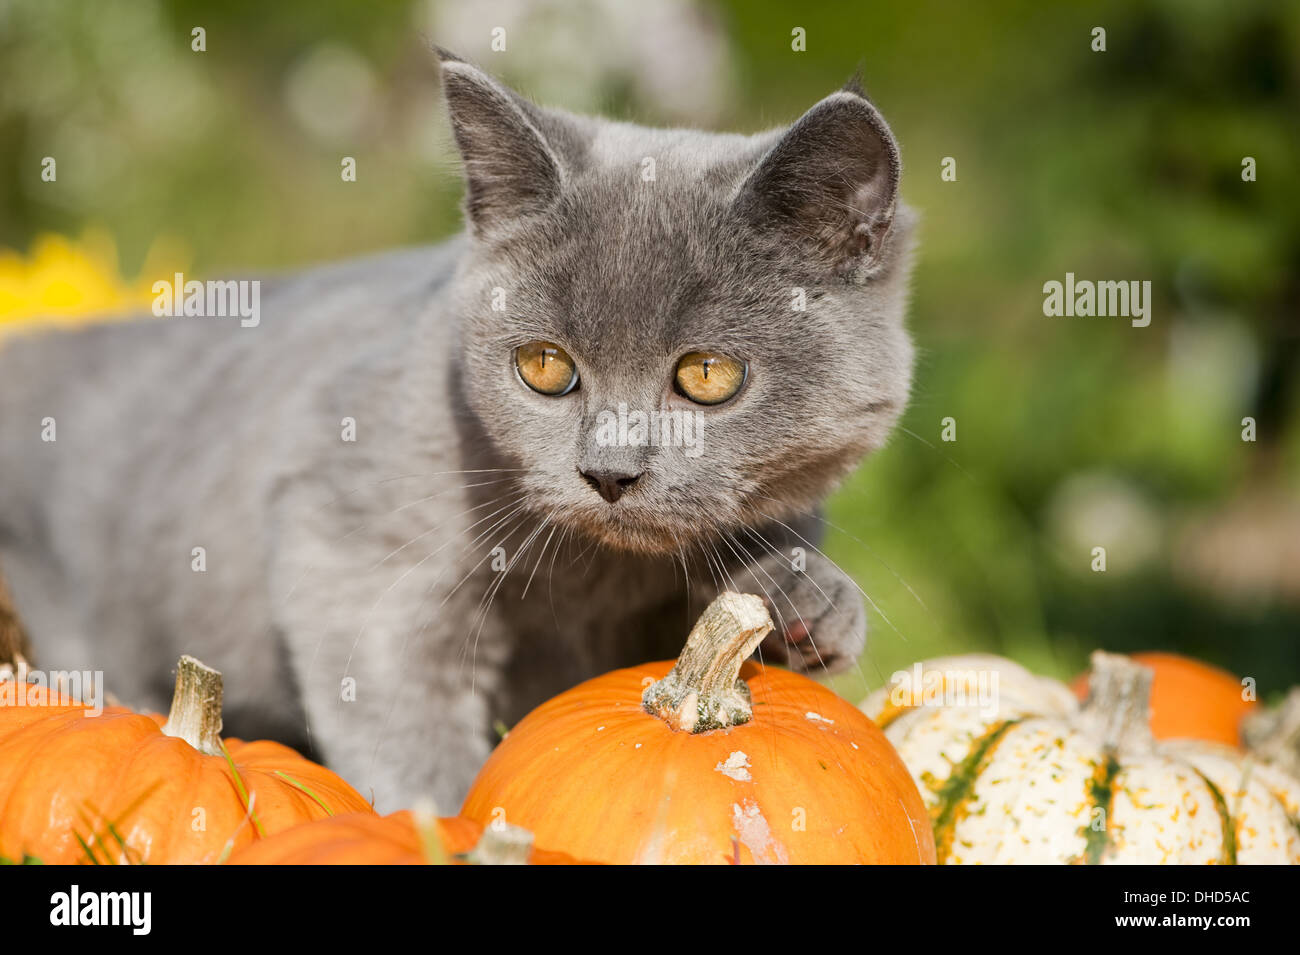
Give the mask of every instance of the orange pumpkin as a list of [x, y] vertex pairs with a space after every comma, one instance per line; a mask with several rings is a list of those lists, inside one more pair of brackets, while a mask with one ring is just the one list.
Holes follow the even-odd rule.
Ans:
[[935, 863], [933, 836], [922, 801], [903, 763], [871, 720], [830, 690], [800, 675], [744, 662], [773, 624], [760, 598], [726, 592], [711, 604], [694, 628], [679, 660], [619, 670], [579, 685], [537, 708], [514, 728], [492, 754], [473, 785], [460, 814], [482, 823], [499, 819], [531, 829], [540, 843], [585, 859], [609, 863]]
[[[1188, 738], [1217, 742], [1234, 747], [1241, 747], [1241, 722], [1256, 706], [1254, 701], [1243, 699], [1242, 681], [1223, 669], [1180, 655], [1163, 651], [1132, 654], [1131, 660], [1150, 668], [1154, 674], [1150, 699], [1151, 709], [1150, 728], [1155, 737], [1162, 740]], [[1087, 698], [1089, 673], [1083, 673], [1071, 683], [1071, 688], [1080, 701]]]
[[368, 803], [341, 778], [277, 742], [220, 741], [221, 675], [188, 656], [179, 663], [175, 698], [167, 721], [114, 705], [95, 715], [82, 703], [41, 686], [10, 680], [0, 686], [0, 858], [19, 861], [29, 857], [48, 864], [123, 862], [136, 863], [212, 863], [263, 836], [337, 812], [369, 812]]
[[504, 832], [490, 825], [485, 833], [483, 826], [462, 817], [428, 818], [426, 822], [407, 809], [385, 817], [370, 813], [347, 814], [300, 825], [255, 843], [233, 855], [229, 864], [244, 865], [413, 865], [446, 862], [524, 863], [538, 865], [578, 864], [569, 855], [532, 848], [532, 835], [517, 827], [503, 827]]

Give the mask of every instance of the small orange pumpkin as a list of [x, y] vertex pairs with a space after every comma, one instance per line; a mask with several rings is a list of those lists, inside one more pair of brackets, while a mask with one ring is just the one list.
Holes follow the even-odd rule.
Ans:
[[[1256, 707], [1255, 701], [1243, 699], [1242, 681], [1225, 670], [1185, 656], [1166, 652], [1146, 652], [1132, 655], [1130, 659], [1152, 670], [1150, 729], [1155, 738], [1162, 740], [1185, 738], [1216, 742], [1240, 748], [1242, 720]], [[1088, 696], [1089, 673], [1083, 673], [1071, 683], [1071, 689], [1082, 702]]]
[[531, 834], [517, 827], [484, 827], [460, 816], [423, 820], [408, 809], [384, 817], [369, 813], [346, 814], [299, 825], [266, 839], [258, 841], [231, 856], [230, 865], [415, 865], [441, 862], [466, 863], [524, 863], [536, 865], [566, 865], [578, 863], [568, 855], [533, 848]]
[[30, 858], [49, 864], [92, 863], [212, 863], [265, 835], [337, 812], [369, 812], [367, 801], [337, 775], [275, 742], [220, 741], [221, 675], [190, 657], [181, 657], [176, 690], [168, 720], [113, 705], [96, 714], [70, 696], [19, 680], [0, 682], [0, 858], [18, 861]]
[[533, 831], [539, 843], [582, 858], [609, 863], [935, 863], [934, 843], [926, 811], [905, 766], [875, 724], [824, 686], [790, 672], [744, 662], [773, 624], [760, 598], [728, 592], [716, 598], [696, 624], [678, 660], [619, 670], [587, 682], [548, 701], [522, 720], [496, 749], [473, 784], [461, 814], [481, 823], [502, 819]]

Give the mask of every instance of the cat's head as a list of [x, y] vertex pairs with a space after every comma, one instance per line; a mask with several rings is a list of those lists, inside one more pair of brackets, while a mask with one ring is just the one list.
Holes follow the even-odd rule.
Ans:
[[535, 105], [467, 63], [445, 56], [442, 75], [453, 129], [467, 171], [466, 216], [473, 240], [452, 294], [462, 327], [460, 378], [463, 397], [501, 455], [518, 468], [533, 509], [616, 547], [666, 553], [701, 536], [809, 509], [887, 435], [908, 399], [913, 353], [902, 323], [907, 295], [910, 216], [898, 197], [900, 166], [897, 144], [878, 110], [853, 86], [827, 96], [789, 127], [751, 136], [655, 129], [583, 117]]

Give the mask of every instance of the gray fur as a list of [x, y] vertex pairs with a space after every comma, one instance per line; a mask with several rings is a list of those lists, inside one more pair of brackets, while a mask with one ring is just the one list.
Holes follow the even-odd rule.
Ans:
[[[857, 588], [814, 549], [817, 503], [868, 452], [881, 445], [907, 400], [913, 352], [903, 327], [908, 265], [908, 214], [898, 201], [898, 150], [877, 110], [851, 89], [828, 96], [791, 129], [740, 137], [606, 122], [533, 106], [470, 65], [446, 58], [443, 83], [466, 168], [468, 237], [265, 282], [258, 328], [219, 318], [153, 319], [17, 340], [0, 351], [0, 558], [45, 668], [105, 669], [109, 688], [131, 704], [164, 708], [177, 655], [189, 651], [226, 674], [227, 730], [306, 744], [386, 809], [429, 795], [451, 812], [491, 746], [495, 721], [510, 725], [548, 696], [609, 668], [676, 654], [693, 617], [721, 585], [768, 594], [784, 627], [762, 649], [765, 657], [809, 669], [849, 665], [862, 649], [866, 619]], [[703, 409], [707, 444], [698, 458], [671, 447], [601, 447], [592, 436], [601, 409], [693, 407], [669, 387], [677, 358], [699, 348], [747, 359], [749, 380], [731, 402]], [[513, 347], [535, 338], [561, 343], [578, 362], [581, 387], [560, 399], [532, 393], [515, 375]], [[636, 486], [611, 505], [578, 472], [595, 468], [646, 472]], [[792, 546], [808, 549], [807, 574], [789, 566]], [[40, 441], [41, 419], [57, 419], [57, 442]], [[494, 572], [489, 551], [502, 544], [510, 570]], [[191, 570], [191, 548], [206, 548], [207, 572]], [[357, 420], [356, 443], [340, 440], [342, 418]], [[807, 312], [791, 310], [795, 286], [807, 289]], [[642, 181], [642, 158], [655, 158], [655, 182]], [[491, 310], [492, 289], [505, 289], [507, 310]], [[339, 699], [346, 677], [355, 679], [355, 702]]]

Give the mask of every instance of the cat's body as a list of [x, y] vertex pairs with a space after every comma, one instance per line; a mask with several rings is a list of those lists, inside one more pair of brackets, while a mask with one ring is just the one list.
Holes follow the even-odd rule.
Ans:
[[[227, 729], [306, 743], [387, 809], [429, 794], [450, 812], [492, 744], [494, 723], [511, 724], [546, 697], [609, 668], [675, 654], [695, 614], [723, 585], [769, 595], [787, 636], [765, 646], [767, 659], [844, 665], [861, 649], [864, 616], [857, 590], [816, 552], [814, 506], [829, 487], [884, 438], [906, 399], [912, 353], [902, 328], [907, 242], [896, 227], [897, 149], [877, 113], [853, 91], [827, 98], [787, 135], [719, 136], [609, 124], [537, 109], [467, 65], [451, 60], [444, 70], [454, 129], [468, 164], [471, 236], [264, 283], [258, 327], [223, 318], [149, 320], [15, 342], [0, 350], [0, 558], [44, 669], [102, 669], [111, 690], [132, 704], [164, 708], [177, 655], [188, 651], [226, 673]], [[618, 405], [699, 413], [705, 425], [702, 455], [680, 447], [606, 446], [594, 440], [598, 413]], [[749, 368], [744, 388], [726, 404], [696, 407], [671, 388], [674, 361], [696, 348], [741, 356]], [[526, 387], [513, 366], [514, 348], [530, 340], [562, 342], [582, 375], [572, 394], [548, 397]], [[628, 474], [629, 490], [615, 501], [597, 493], [592, 474]], [[804, 547], [807, 573], [790, 564], [793, 546]], [[57, 440], [42, 441], [43, 420], [54, 419]], [[644, 157], [656, 159], [654, 180], [643, 179]], [[800, 288], [808, 310], [791, 309]]]

